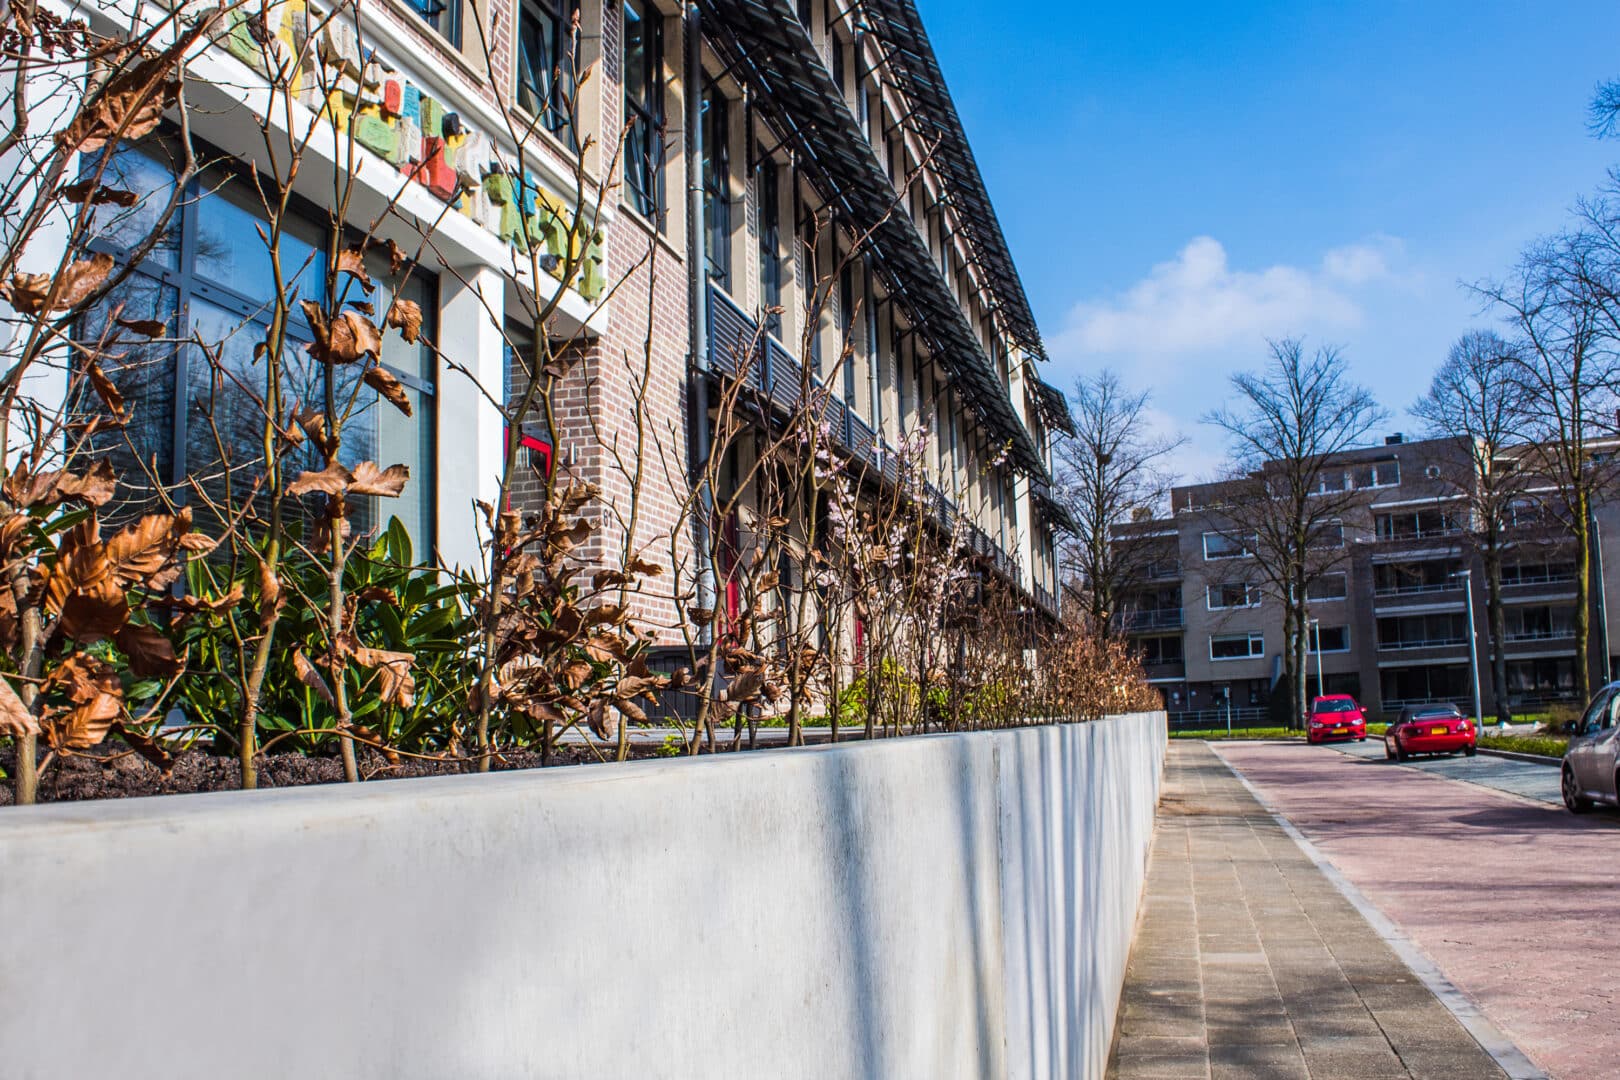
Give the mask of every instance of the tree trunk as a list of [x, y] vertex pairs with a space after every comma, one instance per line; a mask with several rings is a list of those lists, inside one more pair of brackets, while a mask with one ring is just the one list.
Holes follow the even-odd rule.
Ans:
[[1571, 524], [1576, 546], [1576, 600], [1574, 612], [1574, 626], [1576, 665], [1576, 689], [1578, 701], [1584, 705], [1591, 696], [1590, 618], [1591, 570], [1590, 532], [1588, 518], [1588, 496], [1583, 492], [1577, 499], [1575, 519]]
[[1512, 719], [1508, 698], [1506, 674], [1506, 661], [1504, 644], [1506, 639], [1505, 608], [1502, 597], [1500, 550], [1493, 543], [1483, 555], [1487, 589], [1488, 619], [1490, 628], [1489, 641], [1492, 649], [1491, 682], [1497, 720], [1502, 723], [1509, 723]]

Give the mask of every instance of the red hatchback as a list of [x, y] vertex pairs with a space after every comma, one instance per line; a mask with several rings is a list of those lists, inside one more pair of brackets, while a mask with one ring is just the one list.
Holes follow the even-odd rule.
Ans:
[[1328, 695], [1315, 698], [1312, 703], [1307, 726], [1308, 742], [1315, 743], [1335, 739], [1350, 739], [1366, 741], [1366, 714], [1351, 695]]
[[1410, 706], [1403, 710], [1399, 719], [1387, 729], [1384, 739], [1387, 759], [1404, 760], [1410, 755], [1421, 753], [1455, 753], [1459, 751], [1470, 757], [1476, 754], [1477, 726], [1453, 704]]

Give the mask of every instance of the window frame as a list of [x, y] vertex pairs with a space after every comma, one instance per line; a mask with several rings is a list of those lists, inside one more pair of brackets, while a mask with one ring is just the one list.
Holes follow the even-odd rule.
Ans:
[[[1342, 602], [1348, 599], [1348, 574], [1342, 570], [1319, 575], [1306, 583], [1306, 599], [1308, 603], [1325, 603]], [[1311, 587], [1326, 581], [1331, 578], [1336, 578], [1341, 582], [1343, 587], [1338, 595], [1328, 596], [1311, 596]]]
[[[463, 0], [404, 0], [405, 5], [418, 19], [457, 51], [462, 50], [463, 28]], [[438, 4], [438, 10], [429, 12], [427, 7]]]
[[[1242, 541], [1235, 541], [1227, 534], [1217, 530], [1202, 532], [1202, 546], [1204, 561], [1211, 561], [1255, 557], [1254, 547], [1258, 547], [1258, 534], [1248, 534]], [[1239, 543], [1239, 550], [1231, 554], [1210, 555], [1209, 542], [1212, 536], [1221, 541]]]
[[[1206, 584], [1206, 610], [1211, 611], [1237, 610], [1259, 608], [1262, 603], [1262, 591], [1257, 584], [1250, 582], [1215, 582]], [[1217, 589], [1229, 589], [1241, 587], [1244, 591], [1244, 603], [1228, 603], [1216, 604], [1214, 594]]]
[[[1250, 631], [1210, 635], [1208, 646], [1210, 662], [1225, 662], [1264, 659], [1265, 653], [1264, 631]], [[1231, 642], [1239, 639], [1246, 639], [1248, 650], [1246, 654], [1239, 656], [1215, 656], [1216, 642]]]
[[[190, 178], [169, 226], [177, 240], [174, 268], [160, 264], [152, 254], [130, 269], [129, 280], [147, 280], [175, 291], [174, 328], [165, 346], [173, 406], [169, 421], [168, 473], [161, 481], [185, 503], [184, 483], [191, 472], [191, 372], [193, 344], [188, 341], [196, 321], [193, 304], [200, 301], [235, 320], [232, 336], [266, 325], [268, 304], [212, 277], [200, 267], [201, 208], [208, 199], [233, 201], [226, 189], [231, 183], [250, 188], [261, 180], [251, 166], [197, 139], [197, 157], [211, 161]], [[439, 443], [436, 379], [425, 379], [378, 358], [377, 364], [422, 398], [419, 414], [411, 419], [427, 428], [426, 474], [412, 479], [429, 487], [420, 500], [427, 509], [424, 536], [411, 535], [416, 550], [431, 551], [437, 539], [436, 502]], [[403, 281], [416, 278], [426, 283], [430, 294], [423, 307], [423, 332], [430, 341], [436, 334], [439, 305], [439, 275], [413, 266]], [[296, 193], [288, 198], [288, 213], [316, 234], [332, 228], [328, 213]], [[284, 331], [287, 347], [300, 350], [315, 339], [299, 304], [290, 305]], [[118, 265], [125, 265], [132, 251], [97, 235], [85, 247], [91, 252], [110, 255]], [[161, 135], [121, 147], [122, 151], [141, 155], [164, 172], [170, 167], [152, 145]], [[313, 260], [296, 270], [296, 279], [305, 282], [325, 271]], [[360, 239], [356, 229], [340, 224], [340, 244]], [[101, 152], [82, 156], [81, 169], [93, 167]], [[347, 294], [352, 301], [367, 297], [362, 290]], [[334, 367], [323, 364], [325, 379], [333, 377]], [[378, 395], [377, 406], [392, 408]], [[327, 250], [315, 245], [323, 260]]]
[[[1308, 642], [1308, 655], [1318, 655], [1340, 653], [1347, 653], [1351, 651], [1351, 631], [1348, 624], [1339, 624], [1328, 626], [1324, 626], [1319, 623], [1314, 626]], [[1330, 631], [1336, 631], [1342, 635], [1342, 646], [1335, 648], [1321, 648], [1321, 638], [1323, 630]]]
[[[664, 231], [666, 214], [666, 185], [663, 137], [665, 122], [664, 81], [665, 17], [652, 0], [625, 0], [621, 5], [621, 75], [623, 82], [623, 105], [631, 135], [627, 138], [623, 162], [625, 200], [632, 210], [653, 223], [660, 232]], [[640, 18], [648, 28], [644, 39], [642, 76], [647, 100], [639, 101], [631, 94], [628, 74], [630, 58], [625, 54], [629, 39], [627, 28], [632, 5], [641, 10]], [[645, 147], [637, 147], [633, 134], [639, 127], [643, 131]], [[644, 149], [645, 158], [639, 156]]]
[[[577, 3], [570, 0], [518, 0], [514, 52], [514, 100], [550, 134], [561, 141], [572, 151], [578, 151], [578, 142], [566, 109], [558, 98], [558, 87], [571, 92], [571, 73], [568, 69], [568, 53], [573, 14], [579, 9]], [[525, 62], [526, 27], [532, 15], [549, 23], [550, 44], [557, 67], [557, 72], [543, 71], [545, 86], [536, 85], [534, 79], [525, 77], [534, 73], [533, 64]], [[525, 90], [535, 96], [533, 105], [521, 101]]]
[[704, 75], [700, 96], [700, 123], [703, 129], [703, 156], [700, 165], [700, 181], [703, 197], [702, 235], [706, 278], [729, 292], [734, 268], [731, 247], [732, 230], [731, 163], [731, 100], [719, 83]]

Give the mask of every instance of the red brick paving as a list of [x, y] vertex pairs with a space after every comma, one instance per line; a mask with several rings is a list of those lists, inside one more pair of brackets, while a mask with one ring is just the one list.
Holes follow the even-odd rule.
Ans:
[[1620, 833], [1612, 810], [1578, 818], [1565, 811], [1381, 762], [1354, 759], [1323, 748], [1277, 744], [1220, 745], [1219, 752], [1336, 865], [1338, 869], [1432, 958], [1451, 981], [1479, 1004], [1490, 1019], [1557, 1080], [1620, 1077]]

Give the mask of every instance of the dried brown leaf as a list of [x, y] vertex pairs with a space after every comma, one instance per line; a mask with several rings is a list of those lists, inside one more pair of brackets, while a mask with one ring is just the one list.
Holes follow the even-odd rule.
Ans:
[[412, 405], [403, 383], [389, 371], [380, 365], [374, 365], [366, 369], [362, 376], [363, 381], [377, 391], [385, 399], [395, 406], [407, 417], [413, 416]]
[[160, 739], [151, 736], [132, 726], [119, 721], [112, 725], [113, 730], [140, 756], [159, 769], [165, 778], [172, 772], [173, 760], [172, 755]]
[[164, 111], [178, 102], [181, 82], [172, 60], [163, 54], [149, 54], [140, 62], [117, 72], [86, 100], [75, 117], [56, 137], [59, 146], [66, 152], [92, 152], [113, 141], [133, 142], [152, 132], [162, 120]]
[[386, 326], [399, 329], [402, 337], [407, 343], [416, 344], [424, 317], [420, 307], [415, 301], [403, 298], [396, 298], [390, 306], [386, 316]]
[[84, 749], [99, 744], [123, 712], [123, 692], [115, 667], [86, 653], [74, 653], [51, 673], [49, 681], [64, 688], [73, 707], [64, 718], [55, 718], [46, 733], [52, 745], [59, 748]]
[[113, 205], [123, 208], [129, 208], [137, 204], [138, 198], [135, 192], [95, 185], [91, 177], [65, 186], [61, 189], [64, 200], [75, 203], [83, 203], [87, 201], [92, 205]]
[[369, 293], [374, 288], [373, 283], [366, 269], [363, 251], [358, 247], [350, 247], [340, 252], [337, 262], [337, 272], [342, 273], [348, 273], [357, 279], [363, 289]]
[[304, 471], [286, 488], [286, 494], [291, 498], [311, 492], [319, 492], [330, 495], [341, 494], [347, 490], [353, 478], [351, 473], [339, 463], [333, 462], [321, 471]]
[[158, 627], [145, 624], [127, 623], [117, 631], [114, 639], [119, 648], [129, 657], [131, 670], [137, 675], [167, 678], [180, 673], [185, 665], [176, 655], [169, 639]]
[[146, 515], [133, 524], [121, 530], [106, 542], [106, 558], [111, 573], [121, 587], [141, 585], [149, 589], [163, 588], [172, 583], [179, 573], [177, 555], [197, 541], [188, 539], [191, 529], [191, 508], [183, 507], [173, 515], [163, 514]]
[[385, 703], [407, 708], [414, 704], [414, 679], [410, 670], [415, 658], [414, 653], [389, 651], [361, 646], [353, 650], [354, 661], [364, 667], [375, 670], [379, 680], [380, 696]]
[[166, 330], [166, 323], [161, 320], [128, 320], [119, 318], [115, 320], [118, 325], [148, 339], [154, 339], [163, 336]]
[[329, 705], [336, 706], [335, 698], [325, 679], [300, 649], [295, 649], [293, 655], [294, 673], [301, 683], [315, 691], [318, 696]]
[[23, 703], [11, 685], [9, 678], [0, 677], [0, 736], [16, 737], [40, 734], [40, 729], [38, 720]]
[[350, 494], [368, 496], [397, 497], [402, 493], [409, 476], [409, 468], [403, 464], [396, 464], [383, 469], [373, 462], [366, 461], [356, 465], [349, 488]]

